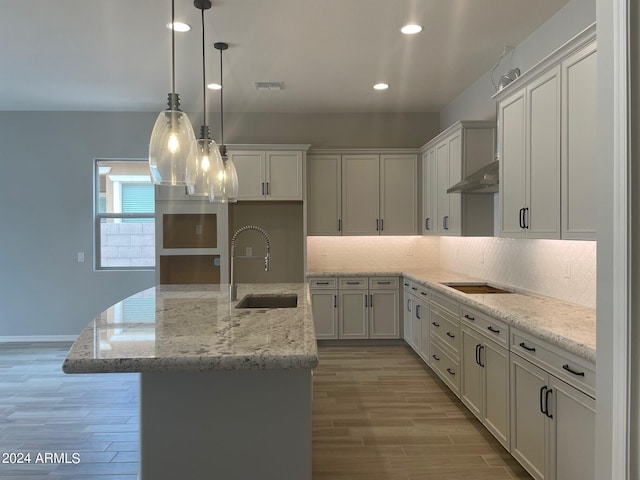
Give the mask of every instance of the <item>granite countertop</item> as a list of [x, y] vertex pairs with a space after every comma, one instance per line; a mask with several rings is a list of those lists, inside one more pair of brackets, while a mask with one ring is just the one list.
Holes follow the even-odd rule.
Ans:
[[418, 269], [403, 271], [372, 271], [366, 272], [346, 269], [338, 271], [307, 272], [307, 277], [322, 276], [403, 276], [428, 288], [433, 292], [446, 295], [456, 300], [464, 307], [472, 308], [480, 313], [484, 313], [591, 362], [596, 363], [596, 313], [595, 309], [568, 302], [515, 289], [510, 286], [488, 281], [489, 284], [515, 292], [511, 294], [465, 294], [443, 284], [443, 282], [476, 283], [484, 280], [449, 271], [441, 270]]
[[[228, 285], [164, 285], [151, 288], [130, 297], [112, 306], [95, 319], [82, 331], [63, 363], [63, 372], [71, 373], [148, 372], [282, 369], [312, 369], [318, 364], [317, 348], [311, 306], [307, 284], [238, 284], [238, 301], [230, 302]], [[269, 294], [298, 294], [297, 308], [275, 309], [235, 309], [236, 304], [248, 293]]]

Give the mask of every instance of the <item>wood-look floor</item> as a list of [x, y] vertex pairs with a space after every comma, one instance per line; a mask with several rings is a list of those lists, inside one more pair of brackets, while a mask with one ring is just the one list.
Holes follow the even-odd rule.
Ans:
[[[320, 365], [314, 372], [313, 431], [313, 479], [440, 480], [526, 479], [530, 478], [409, 348], [402, 346], [366, 347], [332, 347], [320, 346]], [[0, 452], [31, 452], [32, 464], [14, 465], [0, 463], [0, 479], [28, 480], [136, 480], [138, 470], [138, 374], [64, 375], [60, 365], [70, 345], [22, 344], [0, 345]], [[64, 453], [80, 453], [80, 464], [34, 464], [37, 452]]]

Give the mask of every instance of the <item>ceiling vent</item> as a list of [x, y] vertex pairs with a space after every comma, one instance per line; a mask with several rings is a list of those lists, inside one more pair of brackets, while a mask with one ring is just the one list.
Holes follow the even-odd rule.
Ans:
[[283, 82], [255, 82], [255, 86], [256, 90], [261, 91], [278, 91], [283, 90]]

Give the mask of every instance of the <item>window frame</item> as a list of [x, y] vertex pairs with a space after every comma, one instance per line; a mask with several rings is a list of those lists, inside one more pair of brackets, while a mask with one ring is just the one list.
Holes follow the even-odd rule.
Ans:
[[[137, 158], [95, 158], [93, 167], [93, 187], [94, 191], [93, 202], [94, 232], [94, 271], [155, 271], [156, 267], [156, 259], [154, 254], [154, 266], [103, 266], [102, 264], [101, 224], [103, 220], [116, 219], [151, 219], [155, 221], [155, 212], [137, 213], [101, 213], [100, 210], [100, 162], [107, 162], [114, 163], [118, 162], [127, 163], [136, 162], [140, 163], [149, 161], [147, 159]], [[143, 175], [117, 175], [123, 179], [130, 178], [132, 182], [118, 182], [120, 186], [124, 183], [145, 183], [140, 181]], [[151, 181], [151, 175], [149, 174], [149, 182], [153, 185]], [[154, 200], [156, 193], [154, 187]]]

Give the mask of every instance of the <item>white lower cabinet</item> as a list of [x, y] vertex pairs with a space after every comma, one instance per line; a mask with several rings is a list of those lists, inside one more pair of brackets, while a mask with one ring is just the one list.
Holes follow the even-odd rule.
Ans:
[[404, 283], [403, 331], [404, 333], [403, 338], [424, 361], [428, 363], [430, 347], [429, 324], [430, 319], [429, 300], [429, 291], [424, 287], [405, 278]]
[[400, 339], [399, 277], [315, 277], [309, 279], [316, 339]]
[[587, 395], [512, 352], [511, 357], [511, 453], [536, 480], [577, 480], [594, 479], [595, 417], [595, 400]]
[[509, 427], [509, 350], [485, 337], [472, 328], [463, 325], [461, 329], [462, 341], [462, 355], [461, 400], [506, 449], [509, 449], [510, 432]]

